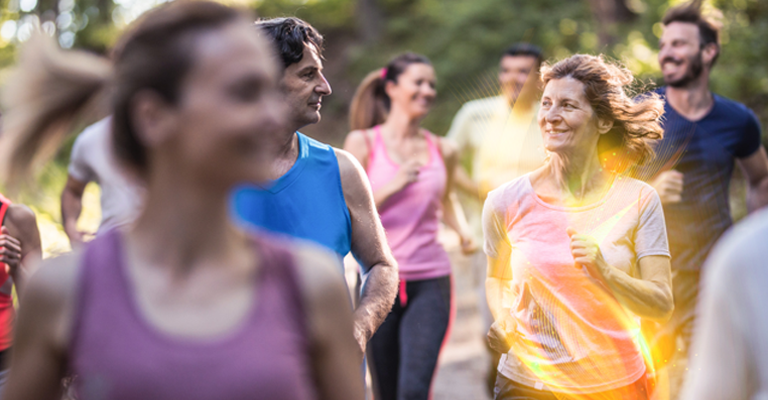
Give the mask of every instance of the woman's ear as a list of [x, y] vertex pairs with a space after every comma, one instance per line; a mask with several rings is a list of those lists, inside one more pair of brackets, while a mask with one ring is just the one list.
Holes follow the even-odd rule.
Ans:
[[389, 80], [385, 82], [385, 85], [384, 90], [388, 97], [392, 98], [392, 92], [395, 88], [397, 85], [394, 81], [390, 80]]
[[166, 101], [158, 94], [153, 91], [148, 90], [144, 90], [135, 94], [131, 101], [130, 116], [138, 140], [146, 147], [153, 147], [167, 140], [175, 130], [176, 122], [176, 114], [173, 106]]
[[597, 123], [598, 132], [602, 135], [602, 134], [606, 134], [608, 132], [613, 128], [614, 123], [615, 122], [611, 120], [607, 120], [600, 118], [598, 118]]

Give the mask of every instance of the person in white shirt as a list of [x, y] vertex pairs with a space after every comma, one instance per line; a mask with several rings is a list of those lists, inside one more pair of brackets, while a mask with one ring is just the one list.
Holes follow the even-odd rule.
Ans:
[[86, 232], [82, 232], [76, 227], [82, 208], [82, 198], [86, 185], [90, 182], [95, 182], [100, 186], [101, 192], [100, 198], [102, 218], [96, 236], [111, 229], [131, 223], [141, 210], [143, 189], [138, 182], [123, 171], [113, 152], [111, 136], [111, 117], [107, 117], [85, 129], [76, 140], [72, 149], [67, 182], [61, 196], [61, 210], [64, 229], [73, 247], [76, 247], [83, 243]]
[[[481, 216], [482, 202], [490, 191], [543, 165], [546, 155], [536, 119], [540, 92], [539, 70], [544, 58], [539, 47], [525, 43], [518, 43], [508, 48], [501, 57], [498, 78], [500, 89], [500, 95], [466, 102], [456, 115], [447, 136], [457, 144], [461, 156], [471, 168], [469, 172], [459, 165], [453, 179], [460, 192], [460, 198], [476, 243], [483, 243]], [[484, 323], [483, 335], [493, 322], [485, 300], [486, 259], [482, 251], [477, 251], [471, 261], [478, 291], [478, 299]], [[500, 355], [493, 353], [488, 375], [488, 387], [491, 391], [495, 382], [496, 368]]]

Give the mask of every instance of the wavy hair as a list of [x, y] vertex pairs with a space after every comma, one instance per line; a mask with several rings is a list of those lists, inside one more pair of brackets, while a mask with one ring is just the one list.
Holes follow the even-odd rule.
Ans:
[[664, 102], [656, 93], [648, 93], [632, 99], [626, 91], [634, 81], [634, 77], [628, 69], [615, 62], [608, 62], [601, 56], [578, 54], [551, 65], [545, 64], [542, 68], [541, 78], [545, 87], [549, 81], [569, 77], [579, 81], [584, 85], [584, 94], [598, 118], [614, 122], [612, 129], [601, 137], [598, 143], [598, 148], [601, 160], [607, 169], [623, 171], [634, 163], [643, 164], [653, 158], [654, 153], [648, 141], [662, 139], [664, 131], [660, 122], [664, 112]]

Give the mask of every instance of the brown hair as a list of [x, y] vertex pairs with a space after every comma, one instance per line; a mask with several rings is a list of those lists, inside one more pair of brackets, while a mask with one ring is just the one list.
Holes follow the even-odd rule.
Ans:
[[29, 173], [32, 165], [53, 155], [65, 136], [79, 124], [94, 118], [96, 113], [113, 113], [113, 149], [119, 159], [141, 175], [145, 174], [148, 168], [146, 149], [138, 138], [131, 120], [131, 102], [135, 94], [142, 90], [152, 90], [173, 105], [179, 101], [181, 83], [193, 65], [195, 38], [202, 33], [220, 28], [236, 21], [253, 21], [247, 13], [210, 1], [189, 1], [183, 0], [160, 6], [141, 17], [121, 38], [113, 55], [113, 61], [78, 51], [62, 51], [47, 37], [40, 34], [25, 46], [18, 65], [3, 94], [7, 120], [0, 147], [0, 172], [11, 187], [22, 181]]
[[662, 139], [663, 130], [660, 120], [664, 112], [664, 103], [656, 93], [649, 93], [635, 99], [630, 98], [625, 90], [634, 80], [632, 73], [627, 69], [615, 63], [606, 62], [602, 56], [596, 56], [577, 54], [553, 65], [545, 64], [542, 68], [542, 81], [545, 87], [549, 81], [569, 77], [584, 83], [585, 95], [597, 117], [604, 120], [613, 121], [613, 128], [601, 137], [598, 145], [601, 161], [607, 169], [624, 171], [633, 163], [643, 164], [654, 156], [647, 139]]
[[385, 91], [387, 81], [397, 82], [398, 77], [412, 64], [424, 64], [431, 65], [429, 59], [425, 56], [409, 52], [399, 55], [388, 63], [386, 67], [370, 72], [358, 87], [352, 100], [350, 108], [350, 130], [357, 130], [368, 129], [385, 121], [391, 106], [390, 100]]
[[670, 8], [665, 15], [662, 21], [663, 25], [666, 26], [674, 22], [679, 22], [695, 24], [699, 30], [699, 39], [701, 48], [712, 43], [717, 47], [717, 51], [709, 67], [714, 65], [720, 53], [719, 32], [719, 26], [713, 21], [708, 19], [702, 15], [700, 0], [696, 0], [685, 4]]

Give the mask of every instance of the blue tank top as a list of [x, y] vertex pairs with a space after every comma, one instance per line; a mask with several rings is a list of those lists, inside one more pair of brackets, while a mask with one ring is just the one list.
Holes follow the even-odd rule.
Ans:
[[340, 261], [351, 249], [351, 221], [342, 188], [338, 162], [333, 148], [297, 132], [299, 145], [299, 155], [293, 167], [280, 178], [262, 185], [247, 185], [238, 187], [231, 197], [231, 208], [236, 219], [249, 225], [311, 241], [330, 249], [339, 255]]

